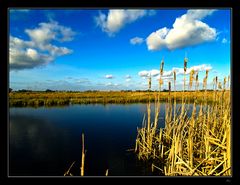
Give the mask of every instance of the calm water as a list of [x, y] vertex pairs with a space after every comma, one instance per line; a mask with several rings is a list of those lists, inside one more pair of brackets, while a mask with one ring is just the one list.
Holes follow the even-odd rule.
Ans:
[[[92, 176], [96, 176], [105, 175], [106, 169], [109, 169], [109, 175], [119, 176], [152, 175], [150, 171], [144, 167], [142, 163], [137, 160], [134, 153], [126, 150], [134, 148], [137, 131], [137, 127], [141, 127], [144, 113], [146, 113], [146, 104], [131, 104], [129, 105], [76, 105], [64, 107], [43, 108], [10, 108], [10, 138], [9, 164], [10, 176], [63, 176], [64, 172], [68, 169], [72, 162], [76, 161], [72, 171], [74, 175], [79, 175], [79, 171], [81, 156], [81, 134], [85, 133], [85, 149], [87, 150], [85, 164], [85, 175]], [[164, 106], [161, 106], [160, 126], [163, 126], [164, 116]]]

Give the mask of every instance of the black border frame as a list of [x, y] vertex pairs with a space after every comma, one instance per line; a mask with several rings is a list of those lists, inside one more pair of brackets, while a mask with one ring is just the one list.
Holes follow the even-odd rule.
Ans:
[[[240, 94], [238, 84], [240, 85], [240, 68], [238, 68], [239, 57], [238, 54], [238, 43], [240, 40], [238, 34], [240, 34], [239, 24], [240, 16], [240, 6], [236, 0], [205, 0], [195, 1], [177, 0], [159, 1], [155, 0], [128, 2], [130, 1], [96, 0], [87, 0], [83, 1], [69, 0], [59, 0], [43, 1], [37, 0], [33, 1], [27, 0], [10, 0], [7, 2], [0, 2], [0, 22], [1, 26], [0, 31], [1, 38], [0, 42], [2, 46], [1, 51], [0, 73], [2, 78], [0, 82], [1, 96], [0, 104], [2, 108], [1, 114], [1, 118], [5, 118], [0, 123], [0, 130], [2, 133], [0, 134], [1, 148], [2, 146], [1, 154], [0, 171], [1, 169], [0, 183], [3, 179], [7, 183], [27, 182], [40, 183], [47, 182], [51, 183], [56, 181], [64, 183], [71, 183], [75, 181], [106, 179], [119, 179], [119, 183], [124, 181], [120, 181], [126, 179], [128, 182], [129, 178], [135, 181], [137, 178], [141, 181], [151, 183], [150, 180], [156, 180], [160, 183], [172, 182], [176, 181], [178, 183], [197, 182], [201, 183], [205, 182], [214, 183], [224, 183], [229, 184], [238, 182], [240, 178], [240, 174], [239, 170], [240, 164], [240, 155], [238, 146], [240, 146], [239, 140], [240, 131], [238, 121], [238, 98]], [[232, 155], [233, 159], [232, 160], [233, 167], [232, 172], [232, 177], [145, 177], [110, 177], [105, 178], [99, 177], [78, 177], [74, 178], [42, 177], [8, 177], [7, 169], [7, 163], [8, 159], [7, 152], [8, 147], [7, 140], [8, 126], [7, 128], [8, 118], [8, 71], [9, 73], [8, 64], [8, 39], [8, 8], [84, 8], [195, 8], [232, 8], [232, 16], [231, 45], [231, 56], [232, 60], [231, 67], [232, 101]]]

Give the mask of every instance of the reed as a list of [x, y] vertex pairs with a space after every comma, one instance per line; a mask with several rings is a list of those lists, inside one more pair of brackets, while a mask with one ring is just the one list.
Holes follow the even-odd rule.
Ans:
[[[82, 138], [81, 136], [82, 142], [82, 146], [81, 157], [80, 172], [80, 176], [85, 176], [85, 170], [84, 172], [85, 166], [85, 157], [86, 153], [84, 139], [84, 133], [82, 133]], [[64, 174], [64, 176], [74, 176], [72, 172], [71, 171], [76, 161], [74, 161], [70, 166], [68, 169]], [[105, 176], [108, 176], [109, 172], [109, 169], [107, 169], [105, 173]]]
[[[171, 82], [169, 82], [169, 98], [165, 100], [165, 125], [163, 128], [157, 127], [158, 123], [156, 121], [159, 114], [158, 104], [155, 104], [155, 116], [154, 123], [151, 123], [150, 115], [151, 113], [151, 108], [149, 104], [147, 110], [148, 119], [147, 124], [144, 115], [142, 128], [138, 128], [135, 149], [139, 160], [148, 161], [152, 163], [152, 170], [158, 171], [160, 175], [173, 176], [231, 176], [231, 109], [230, 92], [225, 90], [227, 81], [224, 77], [223, 85], [219, 82], [217, 77], [214, 78], [214, 95], [216, 92], [217, 87], [220, 90], [218, 95], [213, 104], [209, 104], [209, 95], [211, 100], [214, 96], [207, 92], [207, 81], [209, 72], [207, 69], [203, 82], [203, 88], [204, 92], [199, 97], [199, 93], [193, 92], [196, 96], [193, 102], [191, 112], [189, 106], [186, 106], [185, 95], [182, 95], [182, 104], [177, 112], [175, 103], [176, 99], [174, 95], [174, 105], [171, 101]], [[190, 72], [189, 81], [189, 89], [191, 89], [193, 81], [195, 80], [195, 91], [198, 91], [198, 71], [196, 74], [196, 78], [194, 79], [194, 72]], [[197, 105], [198, 99], [204, 99], [205, 101]], [[186, 69], [185, 61], [184, 63], [184, 69]], [[176, 80], [174, 75], [174, 85]]]
[[85, 155], [84, 142], [84, 134], [82, 134], [82, 151], [81, 164], [80, 171], [81, 171], [80, 175], [83, 176], [84, 176], [84, 167]]

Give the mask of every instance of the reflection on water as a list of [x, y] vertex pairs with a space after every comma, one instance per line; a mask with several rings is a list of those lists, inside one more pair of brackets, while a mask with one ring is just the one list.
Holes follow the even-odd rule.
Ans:
[[[62, 176], [73, 161], [76, 161], [73, 171], [77, 176], [79, 173], [81, 155], [81, 133], [85, 133], [85, 147], [87, 151], [85, 165], [85, 175], [105, 175], [106, 169], [109, 169], [109, 175], [153, 175], [142, 166], [135, 157], [134, 153], [125, 151], [134, 147], [137, 131], [137, 127], [141, 127], [143, 116], [146, 112], [146, 104], [132, 104], [130, 105], [76, 105], [65, 107], [43, 108], [10, 108], [10, 136], [10, 156], [9, 160], [10, 168], [10, 176], [22, 176], [20, 175], [35, 176]], [[160, 118], [160, 126], [163, 127], [164, 115], [164, 106], [162, 104]]]

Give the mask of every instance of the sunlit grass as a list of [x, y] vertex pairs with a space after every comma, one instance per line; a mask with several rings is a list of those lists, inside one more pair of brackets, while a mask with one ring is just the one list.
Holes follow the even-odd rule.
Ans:
[[[47, 92], [13, 92], [9, 93], [9, 105], [15, 107], [34, 106], [38, 107], [39, 106], [57, 106], [75, 104], [98, 104], [117, 103], [121, 104], [134, 103], [145, 103], [149, 102], [154, 102], [156, 97], [158, 96], [158, 92], [122, 92], [118, 91], [106, 92], [108, 91], [102, 92], [52, 92], [51, 93]], [[178, 102], [182, 102], [182, 95], [190, 102], [194, 102], [198, 103], [202, 102], [204, 94], [205, 92], [208, 103], [215, 101], [215, 95], [214, 91], [208, 91], [206, 92], [202, 91], [196, 92], [192, 91], [186, 92], [177, 92], [169, 94], [169, 92], [161, 92], [161, 96], [159, 96], [159, 101], [165, 101], [169, 99], [169, 98], [174, 99]], [[229, 90], [224, 93], [229, 94]]]

